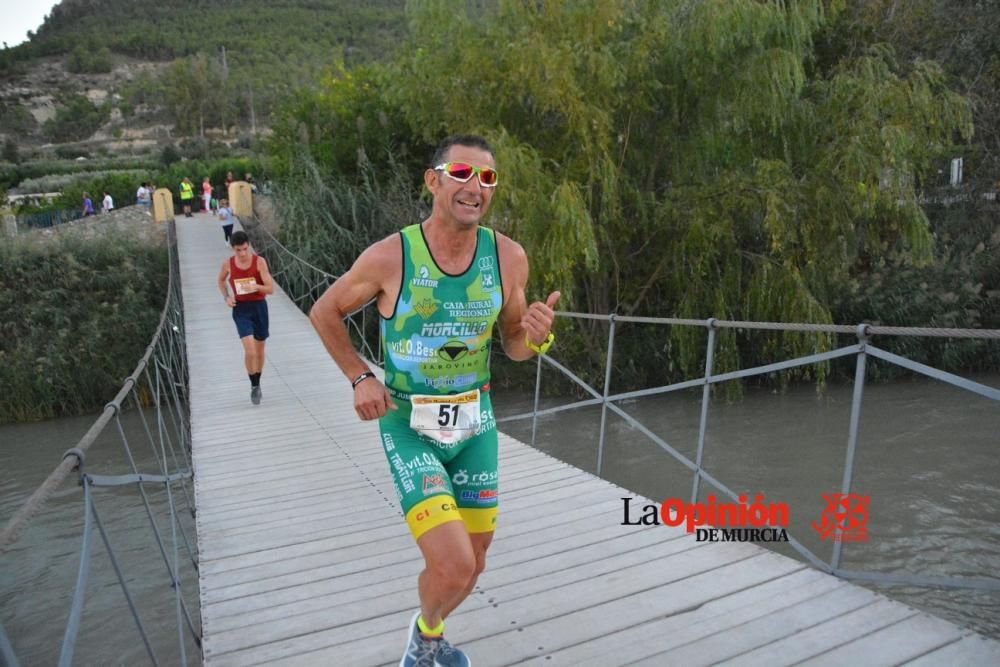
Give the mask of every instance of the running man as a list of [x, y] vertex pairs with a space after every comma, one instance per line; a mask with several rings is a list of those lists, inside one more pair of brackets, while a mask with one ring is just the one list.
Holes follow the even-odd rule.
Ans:
[[232, 233], [230, 240], [234, 255], [223, 262], [218, 278], [218, 287], [231, 311], [245, 354], [245, 365], [251, 384], [251, 401], [255, 406], [260, 403], [262, 396], [260, 381], [265, 358], [265, 342], [269, 335], [268, 307], [264, 297], [274, 292], [274, 285], [265, 259], [251, 251], [247, 234], [242, 230]]
[[[382, 443], [409, 528], [426, 562], [417, 582], [421, 609], [411, 619], [400, 667], [469, 666], [469, 658], [443, 638], [444, 620], [469, 595], [485, 565], [486, 554], [494, 535], [498, 504], [498, 441], [489, 388], [489, 363], [493, 325], [498, 321], [504, 351], [513, 360], [525, 360], [548, 350], [558, 292], [552, 292], [545, 302], [526, 303], [525, 291], [529, 267], [524, 249], [510, 238], [479, 225], [488, 211], [498, 180], [493, 150], [481, 136], [465, 135], [445, 138], [423, 177], [434, 200], [430, 217], [370, 246], [315, 304], [309, 316], [326, 348], [354, 388], [354, 407], [361, 420], [379, 419]], [[342, 318], [374, 297], [379, 309], [386, 381], [382, 385], [353, 348]]]

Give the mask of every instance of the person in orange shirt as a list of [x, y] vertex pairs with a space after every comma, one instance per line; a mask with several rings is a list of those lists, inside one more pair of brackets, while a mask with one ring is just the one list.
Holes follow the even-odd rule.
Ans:
[[210, 212], [211, 210], [212, 188], [209, 177], [206, 176], [203, 180], [202, 186], [203, 212]]

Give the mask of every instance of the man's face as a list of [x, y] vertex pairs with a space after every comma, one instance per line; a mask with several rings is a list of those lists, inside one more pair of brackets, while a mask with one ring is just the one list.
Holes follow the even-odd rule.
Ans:
[[240, 245], [233, 246], [233, 251], [237, 259], [241, 261], [244, 261], [250, 258], [251, 254], [250, 247], [248, 243], [244, 243]]
[[[483, 187], [478, 175], [474, 175], [467, 182], [462, 183], [452, 178], [443, 172], [430, 169], [425, 174], [425, 182], [434, 199], [433, 206], [435, 215], [448, 220], [452, 220], [463, 226], [477, 226], [488, 210], [495, 188]], [[458, 162], [469, 164], [475, 167], [495, 167], [495, 160], [489, 152], [476, 147], [453, 145], [447, 152], [443, 163]]]

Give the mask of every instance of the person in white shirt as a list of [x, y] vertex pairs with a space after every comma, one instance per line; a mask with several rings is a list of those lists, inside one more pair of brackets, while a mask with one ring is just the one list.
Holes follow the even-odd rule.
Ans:
[[234, 222], [233, 210], [229, 207], [227, 199], [223, 199], [219, 202], [218, 217], [223, 231], [226, 243], [229, 244], [232, 233]]
[[104, 192], [104, 197], [102, 203], [102, 212], [106, 213], [110, 212], [114, 208], [112, 196], [108, 192]]
[[151, 204], [151, 192], [144, 181], [137, 190], [136, 193], [136, 204], [149, 208]]

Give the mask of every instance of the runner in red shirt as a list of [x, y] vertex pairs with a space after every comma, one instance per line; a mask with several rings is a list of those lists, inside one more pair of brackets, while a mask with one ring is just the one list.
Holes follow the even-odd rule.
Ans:
[[233, 233], [230, 240], [234, 255], [223, 262], [218, 278], [218, 285], [227, 305], [232, 309], [232, 314], [245, 354], [245, 365], [251, 384], [251, 400], [254, 405], [259, 404], [262, 398], [260, 380], [265, 357], [265, 342], [269, 335], [269, 322], [265, 296], [274, 292], [274, 285], [265, 259], [255, 254], [250, 248], [247, 233], [241, 230]]

